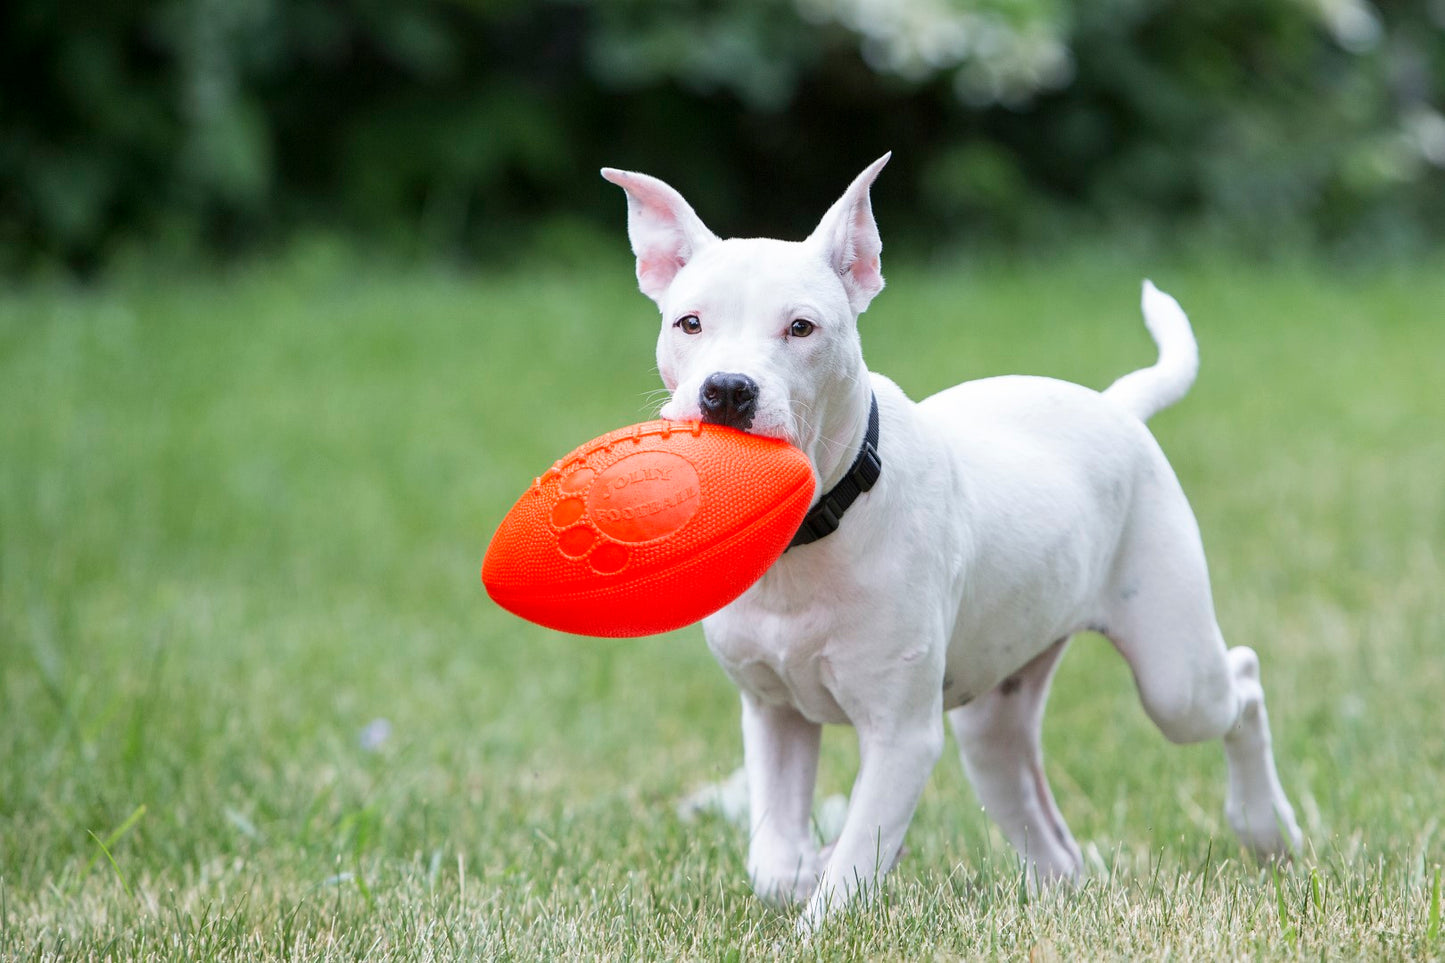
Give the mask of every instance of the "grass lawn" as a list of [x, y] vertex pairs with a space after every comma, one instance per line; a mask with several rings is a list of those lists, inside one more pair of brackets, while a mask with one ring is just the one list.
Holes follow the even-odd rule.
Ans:
[[[1218, 745], [1171, 747], [1144, 718], [1124, 665], [1099, 638], [1080, 637], [1059, 671], [1045, 732], [1049, 776], [1092, 870], [1080, 889], [1024, 899], [1016, 860], [979, 808], [951, 751], [934, 773], [908, 837], [909, 854], [876, 900], [800, 946], [789, 919], [752, 899], [743, 873], [744, 833], [718, 819], [680, 820], [675, 805], [698, 784], [725, 776], [740, 760], [736, 696], [693, 629], [645, 640], [599, 641], [558, 635], [506, 616], [486, 599], [476, 573], [492, 527], [533, 476], [576, 443], [652, 413], [654, 316], [621, 256], [594, 267], [562, 264], [490, 276], [366, 267], [323, 250], [210, 278], [133, 274], [88, 291], [39, 284], [0, 292], [0, 959], [728, 959], [1445, 958], [1439, 895], [1445, 816], [1445, 264], [1358, 275], [1318, 268], [1209, 263], [1142, 266], [1090, 256], [1048, 266], [892, 268], [889, 287], [863, 321], [867, 358], [917, 397], [963, 379], [1013, 371], [1055, 375], [1098, 387], [1153, 357], [1136, 305], [1144, 267], [1190, 311], [1202, 348], [1201, 378], [1189, 398], [1153, 423], [1200, 515], [1226, 637], [1260, 651], [1283, 781], [1308, 837], [1305, 856], [1277, 874], [1242, 856], [1222, 820], [1224, 766]], [[857, 759], [849, 730], [827, 731], [819, 791], [846, 792]]]

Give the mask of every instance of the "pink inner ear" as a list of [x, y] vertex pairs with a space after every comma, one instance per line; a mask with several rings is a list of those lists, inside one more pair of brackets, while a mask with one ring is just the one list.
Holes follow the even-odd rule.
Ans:
[[637, 258], [637, 275], [640, 288], [651, 296], [661, 295], [686, 262], [679, 254], [669, 254], [650, 253]]
[[869, 295], [877, 294], [882, 287], [880, 260], [876, 255], [870, 258], [860, 258], [854, 261], [849, 267], [848, 272], [854, 284], [863, 292]]
[[872, 216], [868, 197], [865, 187], [861, 193], [853, 190], [846, 195], [849, 208], [845, 217], [841, 221], [838, 240], [835, 245], [835, 263], [846, 284], [868, 299], [882, 289], [880, 258], [881, 245]]

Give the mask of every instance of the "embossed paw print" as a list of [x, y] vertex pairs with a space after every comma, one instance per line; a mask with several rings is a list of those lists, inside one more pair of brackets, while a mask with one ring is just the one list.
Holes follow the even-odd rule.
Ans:
[[629, 553], [626, 547], [599, 538], [588, 517], [586, 500], [588, 492], [597, 477], [596, 472], [587, 467], [580, 467], [565, 475], [559, 483], [559, 491], [569, 496], [559, 500], [553, 507], [551, 522], [557, 534], [559, 552], [570, 558], [585, 559], [593, 570], [600, 574], [613, 574], [625, 566]]
[[631, 554], [630, 546], [665, 538], [680, 530], [696, 513], [700, 505], [700, 484], [696, 470], [686, 458], [666, 451], [643, 451], [621, 458], [600, 473], [584, 464], [563, 475], [558, 485], [561, 497], [553, 507], [550, 521], [557, 536], [558, 551], [569, 558], [582, 559], [598, 574], [613, 574], [624, 569]]

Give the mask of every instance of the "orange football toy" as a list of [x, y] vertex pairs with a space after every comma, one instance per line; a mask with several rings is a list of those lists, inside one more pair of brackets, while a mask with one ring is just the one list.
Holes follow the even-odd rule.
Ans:
[[783, 554], [809, 508], [815, 483], [806, 455], [785, 442], [714, 425], [653, 420], [608, 433], [578, 448], [538, 478], [502, 521], [486, 552], [481, 580], [494, 601], [516, 615], [548, 627], [581, 635], [625, 637], [653, 634], [691, 624], [725, 606], [752, 585]]

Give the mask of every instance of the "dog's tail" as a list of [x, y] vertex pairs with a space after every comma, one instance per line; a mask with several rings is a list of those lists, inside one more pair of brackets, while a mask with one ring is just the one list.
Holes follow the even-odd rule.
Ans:
[[1142, 309], [1146, 325], [1160, 351], [1155, 365], [1126, 374], [1114, 382], [1103, 394], [1144, 421], [1181, 399], [1193, 384], [1198, 370], [1198, 349], [1188, 318], [1174, 298], [1156, 288], [1151, 281], [1145, 280], [1143, 285]]

